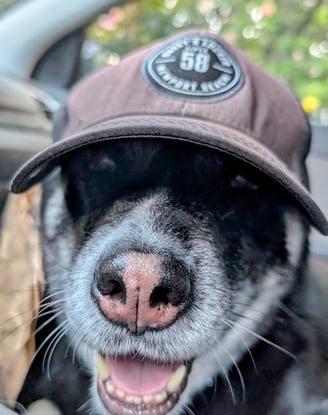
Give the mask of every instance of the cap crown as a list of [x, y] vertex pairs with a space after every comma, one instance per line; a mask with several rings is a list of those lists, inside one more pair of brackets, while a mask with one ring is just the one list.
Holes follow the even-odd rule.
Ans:
[[[200, 31], [191, 31], [157, 43], [129, 55], [117, 66], [107, 67], [93, 75], [76, 87], [68, 102], [69, 125], [64, 136], [74, 134], [96, 123], [124, 116], [139, 115], [161, 115], [206, 120], [246, 134], [267, 147], [281, 159], [301, 179], [304, 158], [308, 151], [310, 139], [310, 131], [307, 119], [298, 101], [286, 85], [267, 74], [240, 51], [216, 36]], [[203, 72], [195, 73], [195, 57], [197, 50], [188, 54], [188, 46], [194, 42], [205, 43], [212, 42], [223, 50], [223, 59], [227, 59], [226, 68], [239, 71], [238, 78], [233, 86], [216, 95], [215, 86], [213, 95], [175, 92], [173, 83], [187, 81], [191, 82], [190, 72], [193, 72], [193, 82], [206, 84], [206, 76], [211, 71], [210, 77], [213, 85], [213, 79], [221, 80], [225, 74], [217, 70], [217, 79], [213, 73], [213, 68], [203, 63], [201, 57], [199, 67]], [[164, 87], [158, 83], [149, 71], [157, 66], [158, 74], [162, 65], [162, 74], [169, 76], [178, 78], [178, 80], [167, 79], [166, 83], [171, 89]], [[172, 62], [156, 62], [156, 58], [165, 55], [165, 51], [175, 50], [176, 66], [172, 68]], [[204, 53], [212, 52], [209, 47], [203, 47]]]

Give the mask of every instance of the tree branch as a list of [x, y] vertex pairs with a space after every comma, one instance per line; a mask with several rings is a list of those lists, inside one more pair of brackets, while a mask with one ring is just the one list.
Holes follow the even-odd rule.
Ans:
[[304, 19], [297, 24], [299, 25], [296, 25], [293, 31], [293, 33], [297, 34], [301, 34], [308, 24], [310, 23], [314, 16], [316, 11], [319, 9], [323, 2], [323, 0], [317, 0], [317, 1], [314, 7], [309, 8], [309, 12], [305, 15]]

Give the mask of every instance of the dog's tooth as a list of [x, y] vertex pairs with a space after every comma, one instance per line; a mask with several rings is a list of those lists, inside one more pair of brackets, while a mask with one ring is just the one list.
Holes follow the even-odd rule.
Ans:
[[105, 380], [110, 376], [110, 372], [109, 367], [107, 363], [103, 357], [99, 354], [97, 354], [96, 357], [96, 368], [100, 378], [104, 381]]
[[167, 387], [166, 389], [171, 393], [175, 392], [177, 390], [185, 376], [186, 372], [186, 366], [184, 365], [180, 365], [175, 371], [171, 377], [167, 385]]
[[145, 395], [143, 397], [143, 401], [145, 404], [149, 404], [153, 399], [153, 396], [149, 394]]
[[167, 393], [164, 391], [155, 395], [155, 399], [156, 403], [160, 404], [164, 402], [167, 398]]
[[134, 396], [133, 399], [133, 403], [136, 405], [140, 405], [142, 402], [142, 398], [137, 396]]
[[116, 388], [115, 391], [116, 395], [119, 399], [123, 399], [125, 396], [124, 390], [123, 392], [121, 389]]
[[134, 403], [134, 396], [132, 395], [126, 395], [125, 397], [125, 401], [128, 403]]
[[107, 381], [105, 385], [107, 393], [108, 392], [111, 396], [114, 393], [115, 389], [115, 388], [112, 382], [111, 381]]
[[172, 405], [172, 401], [170, 400], [169, 399], [166, 403], [167, 408], [170, 409], [171, 409]]

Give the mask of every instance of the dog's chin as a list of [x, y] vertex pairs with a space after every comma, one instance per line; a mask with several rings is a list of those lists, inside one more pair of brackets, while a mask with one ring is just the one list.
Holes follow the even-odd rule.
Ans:
[[104, 407], [110, 415], [162, 415], [166, 414], [174, 408], [178, 401], [181, 394], [186, 387], [192, 362], [180, 362], [168, 363], [158, 362], [145, 358], [133, 356], [117, 357], [110, 356], [104, 357], [98, 354], [96, 361], [97, 375], [96, 379], [98, 396]]

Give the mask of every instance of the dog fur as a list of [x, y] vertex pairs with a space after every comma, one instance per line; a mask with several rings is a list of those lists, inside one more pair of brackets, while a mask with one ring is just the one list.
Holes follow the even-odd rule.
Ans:
[[[46, 361], [52, 380], [42, 379], [40, 366], [45, 357], [37, 359], [21, 395], [22, 402], [46, 395], [57, 402], [64, 414], [86, 413], [109, 415], [97, 393], [94, 357], [95, 350], [103, 355], [137, 355], [162, 362], [190, 361], [190, 368], [187, 383], [170, 415], [194, 414], [199, 415], [221, 414], [266, 415], [320, 415], [328, 413], [326, 387], [322, 382], [322, 371], [326, 364], [320, 331], [309, 307], [312, 287], [307, 275], [308, 240], [309, 226], [303, 213], [287, 193], [268, 177], [235, 158], [197, 145], [146, 138], [110, 141], [86, 146], [62, 158], [60, 168], [52, 172], [43, 184], [42, 218], [41, 231], [44, 250], [44, 265], [48, 286], [46, 295], [56, 314], [56, 326], [52, 320], [46, 329], [40, 330], [39, 345], [49, 336]], [[105, 318], [92, 295], [93, 280], [102, 258], [132, 251], [156, 254], [183, 264], [183, 278], [191, 278], [190, 300], [173, 324], [161, 329], [148, 329], [136, 334], [124, 325], [114, 323]], [[67, 347], [74, 363], [67, 358]], [[36, 377], [43, 380], [36, 385]]]

